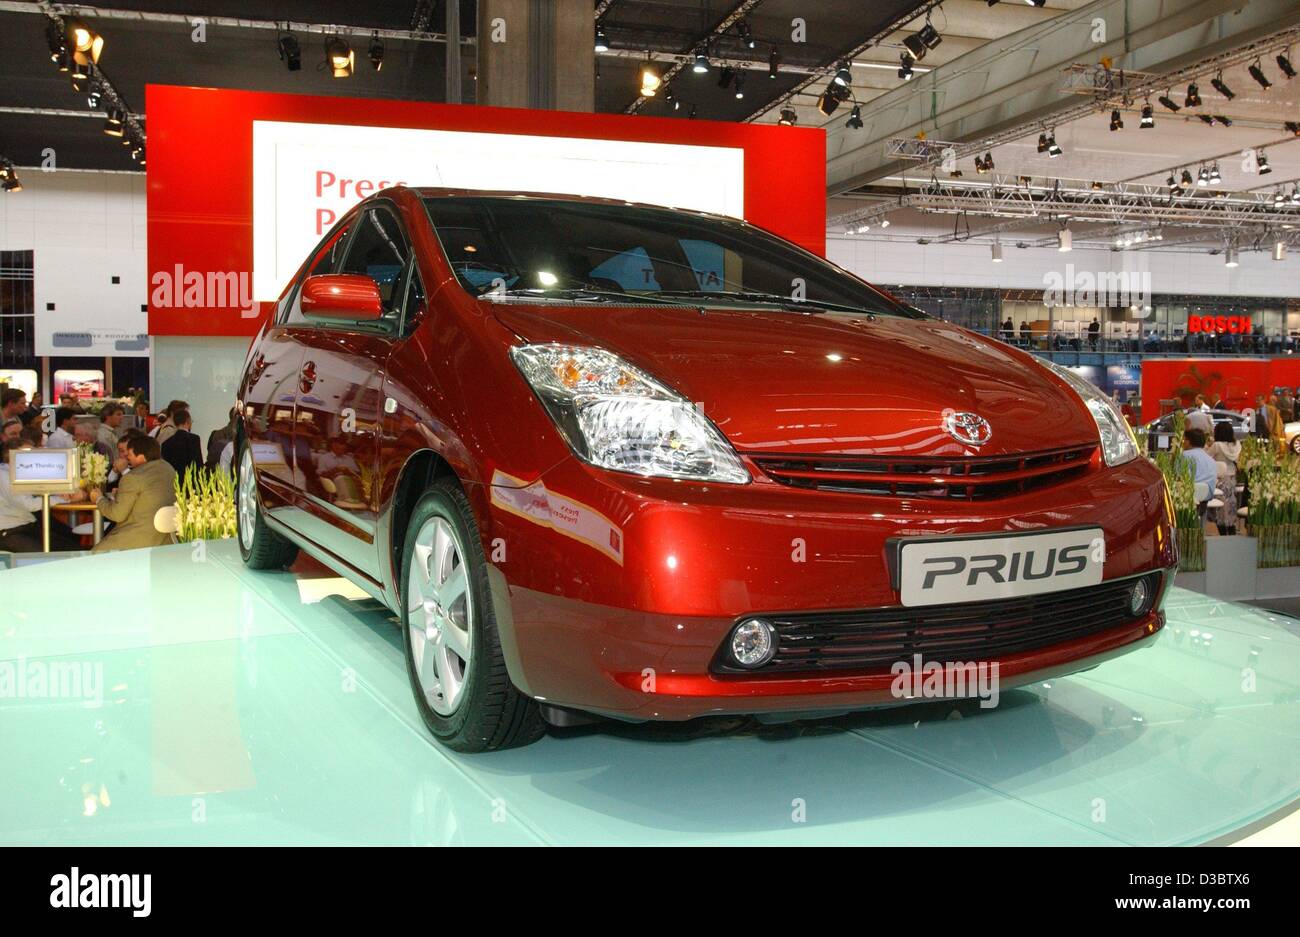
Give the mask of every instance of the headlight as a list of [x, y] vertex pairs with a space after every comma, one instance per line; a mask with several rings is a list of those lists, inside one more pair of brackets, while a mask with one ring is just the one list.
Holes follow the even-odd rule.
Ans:
[[513, 359], [574, 452], [585, 461], [602, 468], [644, 475], [743, 484], [751, 480], [748, 472], [718, 430], [689, 402], [658, 381], [608, 351], [599, 348], [546, 344], [512, 348]]
[[1068, 384], [1078, 393], [1092, 415], [1098, 427], [1104, 460], [1108, 466], [1116, 466], [1133, 460], [1139, 453], [1135, 438], [1123, 415], [1111, 398], [1090, 382], [1071, 371], [1052, 362], [1038, 358], [1040, 363], [1047, 367]]

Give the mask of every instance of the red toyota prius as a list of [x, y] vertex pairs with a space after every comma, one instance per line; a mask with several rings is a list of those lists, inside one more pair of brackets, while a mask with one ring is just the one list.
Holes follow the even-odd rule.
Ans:
[[307, 258], [251, 347], [238, 395], [238, 542], [248, 566], [280, 569], [303, 550], [388, 605], [400, 619], [415, 702], [434, 737], [458, 751], [482, 751], [526, 743], [589, 714], [639, 722], [741, 712], [775, 720], [900, 704], [919, 697], [900, 671], [990, 664], [1002, 689], [1084, 669], [1145, 644], [1159, 631], [1176, 553], [1165, 487], [1108, 397], [1080, 377], [1017, 349], [923, 314], [812, 254], [740, 220], [680, 210], [579, 197], [397, 187], [358, 203]]

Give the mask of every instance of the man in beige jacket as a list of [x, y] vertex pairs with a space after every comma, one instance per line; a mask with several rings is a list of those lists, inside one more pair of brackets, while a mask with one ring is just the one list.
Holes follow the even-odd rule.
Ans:
[[163, 460], [157, 440], [146, 436], [133, 436], [128, 439], [126, 457], [131, 469], [122, 478], [113, 499], [105, 496], [97, 489], [90, 491], [90, 498], [96, 502], [103, 517], [116, 525], [91, 552], [104, 552], [162, 545], [170, 542], [169, 534], [157, 531], [153, 523], [158, 509], [175, 504], [175, 473], [173, 467]]

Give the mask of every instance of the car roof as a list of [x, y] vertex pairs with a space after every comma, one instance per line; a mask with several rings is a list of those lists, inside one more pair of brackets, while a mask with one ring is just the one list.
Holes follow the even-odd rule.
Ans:
[[743, 218], [689, 208], [611, 198], [578, 195], [569, 193], [436, 187], [418, 186], [406, 187], [398, 187], [423, 198], [474, 198], [522, 200], [555, 200], [591, 204], [665, 210], [747, 224]]

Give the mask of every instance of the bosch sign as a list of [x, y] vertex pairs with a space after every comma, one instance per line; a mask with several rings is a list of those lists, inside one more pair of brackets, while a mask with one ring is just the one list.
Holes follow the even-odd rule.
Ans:
[[1188, 321], [1188, 331], [1192, 333], [1200, 332], [1215, 333], [1248, 334], [1252, 332], [1252, 319], [1248, 316], [1223, 315], [1213, 316], [1206, 316], [1190, 315]]

